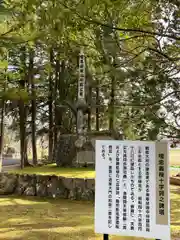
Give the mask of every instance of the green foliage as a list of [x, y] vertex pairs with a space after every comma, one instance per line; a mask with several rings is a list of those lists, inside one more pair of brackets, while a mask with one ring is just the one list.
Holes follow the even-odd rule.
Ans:
[[45, 175], [53, 175], [67, 177], [89, 178], [94, 178], [95, 176], [95, 172], [93, 169], [89, 168], [60, 168], [55, 165], [57, 164], [48, 164], [48, 165], [37, 167], [36, 168], [28, 167], [22, 170], [14, 170], [10, 171], [13, 173], [20, 174], [28, 174]]
[[0, 61], [0, 71], [5, 70], [8, 68], [8, 61], [4, 60], [2, 61]]
[[14, 100], [23, 100], [24, 102], [28, 102], [29, 98], [29, 96], [26, 90], [18, 90], [17, 88], [11, 87], [13, 88], [8, 88], [6, 92], [3, 95], [4, 99], [13, 101]]
[[[61, 109], [58, 113], [60, 117], [59, 129], [75, 130], [75, 122], [69, 109], [61, 107], [65, 99], [74, 103], [77, 97], [78, 57], [80, 48], [84, 48], [87, 63], [86, 76], [92, 89], [88, 104], [92, 105], [91, 126], [95, 130], [95, 119], [96, 115], [94, 106], [97, 102], [97, 87], [99, 91], [99, 97], [98, 101], [99, 107], [100, 125], [102, 129], [108, 128], [110, 119], [114, 119], [114, 127], [123, 133], [126, 139], [147, 139], [154, 140], [165, 135], [172, 135], [179, 136], [180, 127], [174, 116], [172, 123], [169, 119], [178, 111], [177, 103], [179, 99], [178, 94], [173, 95], [172, 99], [161, 101], [165, 94], [170, 90], [175, 91], [180, 88], [177, 76], [179, 65], [179, 48], [178, 1], [149, 1], [133, 0], [129, 2], [125, 0], [118, 1], [106, 0], [65, 1], [51, 0], [40, 1], [36, 0], [5, 0], [3, 8], [8, 15], [0, 23], [0, 47], [2, 59], [6, 59], [7, 51], [9, 55], [8, 62], [3, 60], [0, 63], [1, 78], [0, 85], [4, 87], [5, 79], [7, 80], [6, 91], [0, 94], [13, 104], [9, 104], [8, 113], [19, 123], [18, 108], [17, 100], [24, 100], [27, 116], [27, 136], [31, 132], [29, 123], [31, 118], [30, 106], [35, 96], [37, 111], [37, 131], [48, 128], [49, 122], [49, 101], [52, 100], [54, 126], [56, 126], [55, 118], [57, 114], [56, 109]], [[163, 105], [167, 110], [170, 116], [160, 117], [157, 113]], [[33, 66], [30, 66], [29, 57], [29, 49], [33, 49], [34, 53]], [[4, 71], [8, 65], [14, 67], [6, 73]], [[112, 89], [115, 93], [112, 98]], [[31, 90], [34, 83], [34, 91]], [[61, 63], [65, 64], [63, 68]]]

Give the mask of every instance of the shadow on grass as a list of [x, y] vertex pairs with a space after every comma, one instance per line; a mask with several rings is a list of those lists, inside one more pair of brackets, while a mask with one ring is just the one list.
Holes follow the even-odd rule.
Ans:
[[93, 236], [93, 204], [91, 203], [74, 202], [66, 200], [53, 200], [47, 199], [42, 200], [35, 198], [27, 198], [5, 197], [1, 197], [0, 200], [1, 213], [0, 216], [0, 239], [68, 239], [84, 239], [85, 236], [87, 240], [91, 236]]
[[[44, 199], [35, 198], [31, 197], [21, 198], [5, 196], [0, 196], [0, 203], [1, 212], [0, 217], [0, 239], [17, 239], [22, 240], [26, 239], [28, 240], [32, 239], [53, 240], [59, 239], [66, 240], [98, 240], [102, 239], [102, 235], [94, 235], [94, 207], [92, 203], [66, 200]], [[180, 195], [178, 187], [172, 187], [171, 194], [171, 209], [172, 239], [180, 236]], [[124, 238], [115, 236], [111, 236], [111, 240], [117, 240], [128, 239], [134, 240], [138, 238]]]
[[176, 237], [180, 237], [180, 187], [178, 186], [172, 186], [171, 189], [171, 223], [172, 237], [174, 237], [174, 239], [179, 239]]

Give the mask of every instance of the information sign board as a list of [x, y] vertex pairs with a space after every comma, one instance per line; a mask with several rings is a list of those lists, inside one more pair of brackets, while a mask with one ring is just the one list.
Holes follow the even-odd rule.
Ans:
[[169, 158], [168, 153], [168, 146], [167, 142], [126, 141], [106, 140], [96, 140], [96, 164], [95, 219], [95, 232], [103, 234], [112, 234], [124, 236], [130, 236], [170, 240], [170, 214], [169, 191], [169, 167], [168, 162]]

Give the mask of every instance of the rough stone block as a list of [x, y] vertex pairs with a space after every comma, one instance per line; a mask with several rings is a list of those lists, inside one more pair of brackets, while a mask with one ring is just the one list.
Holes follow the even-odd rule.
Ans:
[[76, 194], [76, 189], [71, 189], [69, 192], [68, 198], [71, 200], [76, 200], [77, 199]]
[[[29, 192], [29, 190], [26, 191], [27, 188], [31, 189], [31, 188], [35, 189], [33, 190], [35, 193], [36, 185], [36, 176], [34, 175], [30, 175], [26, 174], [24, 175], [19, 175], [17, 181], [17, 186], [15, 192], [16, 193], [19, 195], [27, 195]], [[35, 195], [34, 193], [33, 197]]]
[[46, 197], [47, 195], [47, 183], [49, 178], [48, 176], [38, 175], [36, 177], [36, 195], [42, 197]]
[[10, 194], [14, 193], [16, 187], [17, 181], [17, 175], [14, 174], [2, 173], [0, 175], [0, 193], [1, 195]]
[[74, 178], [73, 183], [73, 187], [75, 188], [79, 188], [83, 190], [86, 188], [85, 179], [81, 178]]
[[49, 178], [49, 176], [43, 175], [36, 175], [36, 183], [39, 183], [46, 184]]
[[27, 187], [24, 192], [23, 195], [28, 196], [35, 196], [36, 194], [36, 190], [35, 186], [27, 186]]
[[107, 140], [118, 139], [122, 139], [122, 137], [118, 132], [114, 131], [98, 131], [96, 132], [90, 132], [86, 133], [86, 141], [81, 147], [77, 148], [76, 144], [78, 139], [76, 134], [61, 134], [58, 140], [58, 145], [56, 151], [55, 149], [55, 154], [54, 159], [56, 162], [58, 166], [69, 166], [67, 167], [76, 166], [92, 165], [95, 165], [95, 141], [98, 140]]
[[36, 195], [42, 197], [46, 197], [47, 195], [47, 186], [44, 184], [40, 183], [36, 183]]
[[95, 179], [86, 179], [86, 183], [87, 189], [90, 189], [95, 191]]
[[63, 185], [63, 181], [61, 177], [53, 176], [51, 176], [48, 181], [47, 184], [47, 194], [49, 197], [58, 198], [67, 198], [69, 193], [69, 190], [65, 188], [64, 183]]
[[180, 178], [176, 177], [170, 177], [170, 184], [180, 186]]
[[94, 179], [69, 178], [59, 177], [54, 175], [52, 176], [30, 175], [26, 174], [22, 175], [18, 175], [5, 173], [0, 173], [0, 194], [10, 194], [14, 193], [18, 195], [35, 196], [39, 196], [46, 197], [46, 196], [54, 198], [68, 198], [74, 200], [87, 200], [94, 201], [94, 193], [95, 183]]
[[94, 201], [94, 196], [95, 198], [94, 191], [90, 189], [85, 189], [87, 190], [83, 191], [81, 198], [82, 200], [93, 201]]
[[69, 190], [72, 190], [74, 185], [73, 182], [73, 178], [63, 178], [65, 177], [61, 178], [62, 179], [62, 183], [64, 187], [65, 188]]

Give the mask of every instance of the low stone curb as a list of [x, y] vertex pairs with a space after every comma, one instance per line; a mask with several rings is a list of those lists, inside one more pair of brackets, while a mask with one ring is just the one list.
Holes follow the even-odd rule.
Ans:
[[24, 175], [8, 173], [4, 172], [5, 173], [0, 173], [0, 195], [7, 195], [14, 194], [20, 196], [22, 195], [27, 196], [33, 196], [46, 197], [66, 199], [94, 201], [95, 191], [95, 179], [70, 178], [66, 178], [53, 175], [52, 176], [23, 174]]
[[[45, 175], [15, 174], [4, 172], [0, 174], [0, 195], [7, 195], [14, 194], [20, 196], [22, 195], [27, 196], [34, 196], [45, 197], [65, 199], [78, 200], [94, 201], [95, 193], [95, 179], [71, 178], [67, 178], [59, 176], [51, 175]], [[176, 177], [171, 177], [170, 180], [171, 184], [180, 186], [180, 178]]]

